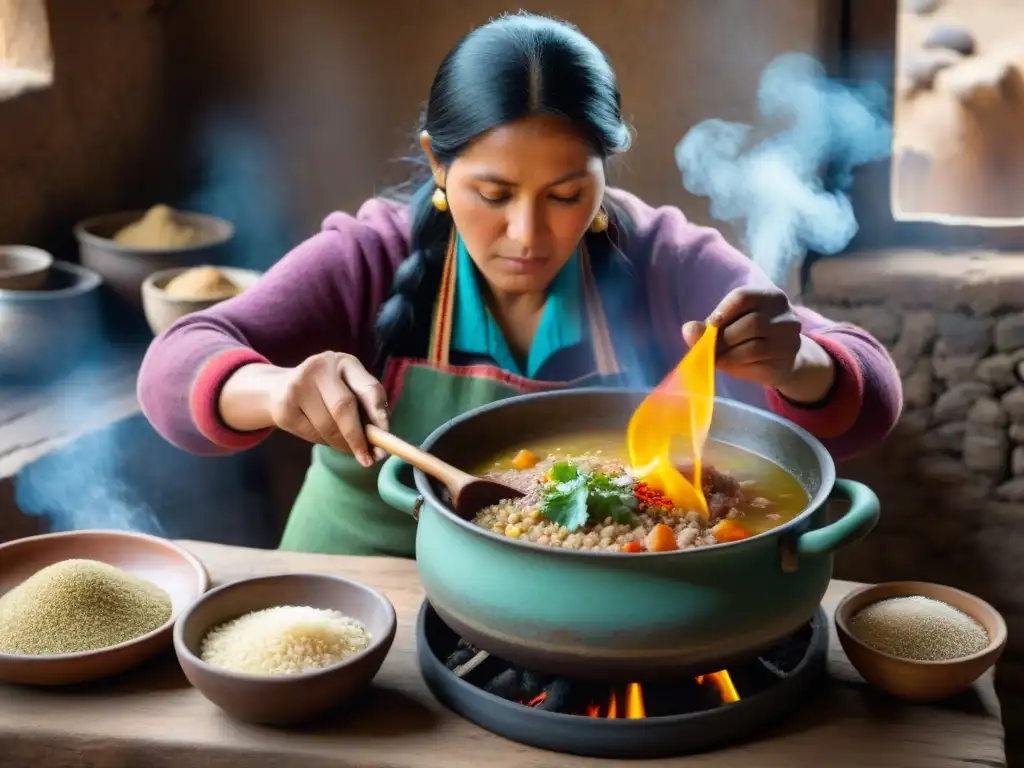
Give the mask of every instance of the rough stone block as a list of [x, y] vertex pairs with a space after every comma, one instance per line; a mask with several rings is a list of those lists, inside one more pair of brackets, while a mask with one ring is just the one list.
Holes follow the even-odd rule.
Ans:
[[981, 474], [991, 477], [1000, 477], [1004, 475], [1007, 469], [1009, 442], [1005, 434], [992, 434], [984, 435], [968, 432], [965, 436], [963, 443], [963, 462], [967, 468]]
[[1012, 421], [1024, 422], [1024, 386], [1017, 386], [1005, 394], [1001, 399], [1002, 406], [1009, 416]]
[[937, 10], [942, 5], [941, 0], [905, 0], [904, 6], [909, 12], [924, 16], [929, 15]]
[[974, 316], [963, 313], [941, 313], [937, 319], [937, 326], [938, 334], [943, 341], [946, 353], [950, 355], [963, 355], [972, 354], [983, 355], [991, 348], [993, 323], [991, 318]]
[[966, 432], [967, 426], [965, 422], [955, 422], [944, 424], [934, 429], [929, 431], [920, 438], [920, 445], [926, 451], [936, 453], [960, 453]]
[[990, 397], [981, 397], [973, 404], [967, 414], [967, 423], [969, 427], [1001, 428], [1005, 426], [1008, 420], [1007, 414], [998, 401]]
[[[934, 406], [934, 418], [940, 422], [946, 422], [966, 419], [967, 414], [976, 401], [984, 397], [990, 397], [993, 393], [989, 386], [980, 382], [966, 382], [952, 386], [940, 395]], [[1024, 396], [1024, 388], [1020, 389]]]
[[1008, 501], [1024, 503], [1024, 477], [1016, 477], [998, 486], [996, 490], [996, 495], [1000, 498]]
[[957, 356], [936, 356], [932, 362], [936, 377], [950, 384], [957, 384], [973, 380], [975, 376], [975, 371], [981, 359], [981, 355], [959, 355]]
[[1018, 380], [1015, 368], [1019, 365], [1015, 356], [1007, 354], [999, 354], [983, 359], [978, 363], [975, 374], [979, 380], [990, 385], [997, 392], [1003, 392], [1015, 386]]
[[894, 346], [891, 353], [898, 368], [903, 371], [912, 369], [919, 359], [930, 351], [936, 335], [937, 325], [936, 317], [932, 312], [924, 311], [910, 311], [904, 314], [902, 327], [898, 341]]
[[950, 50], [968, 56], [974, 53], [976, 46], [975, 38], [968, 28], [962, 25], [948, 22], [943, 22], [935, 25], [928, 33], [921, 45], [926, 49], [932, 49], [936, 48]]
[[867, 307], [860, 311], [855, 313], [852, 321], [864, 329], [886, 346], [891, 346], [896, 342], [900, 335], [903, 323], [900, 315], [885, 307]]
[[1012, 474], [1019, 477], [1024, 476], [1024, 446], [1017, 446], [1013, 451], [1011, 457], [1011, 466]]
[[915, 409], [907, 405], [900, 417], [897, 428], [901, 433], [911, 435], [921, 435], [927, 430], [932, 421], [930, 410], [926, 408]]
[[971, 472], [964, 462], [945, 455], [923, 455], [917, 460], [916, 467], [919, 473], [926, 479], [942, 483], [955, 484], [961, 484], [971, 479]]
[[1014, 352], [1024, 347], [1024, 312], [1017, 312], [1003, 317], [996, 322], [994, 331], [995, 345], [998, 352]]
[[933, 380], [931, 363], [926, 359], [919, 359], [916, 365], [903, 380], [903, 392], [905, 406], [911, 408], [921, 408], [930, 406], [933, 400]]

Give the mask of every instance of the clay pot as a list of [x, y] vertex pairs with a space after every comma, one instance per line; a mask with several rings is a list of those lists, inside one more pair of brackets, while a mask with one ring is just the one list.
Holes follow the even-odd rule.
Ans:
[[[429, 601], [447, 626], [476, 647], [528, 669], [583, 679], [626, 682], [703, 674], [749, 658], [804, 626], [816, 612], [831, 580], [834, 552], [866, 536], [880, 517], [878, 499], [870, 489], [856, 482], [836, 479], [833, 459], [819, 441], [800, 427], [772, 413], [731, 400], [716, 399], [710, 439], [741, 447], [770, 459], [802, 483], [809, 499], [806, 509], [789, 522], [741, 541], [660, 553], [615, 553], [554, 548], [496, 534], [456, 515], [440, 485], [416, 469], [413, 488], [408, 486], [409, 466], [393, 456], [383, 464], [377, 484], [383, 500], [418, 517], [415, 560]], [[596, 388], [523, 395], [474, 409], [435, 430], [421, 447], [463, 470], [477, 466], [482, 459], [547, 438], [605, 430], [625, 431], [630, 417], [647, 392]], [[835, 522], [829, 519], [829, 499], [847, 500], [850, 509]]]

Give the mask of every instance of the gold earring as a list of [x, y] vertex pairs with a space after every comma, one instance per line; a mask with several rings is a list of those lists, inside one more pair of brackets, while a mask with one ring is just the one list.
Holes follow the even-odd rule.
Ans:
[[603, 208], [600, 208], [594, 218], [589, 229], [593, 233], [600, 233], [606, 230], [609, 225], [609, 217]]
[[443, 212], [447, 211], [449, 207], [445, 190], [439, 187], [434, 192], [432, 196], [432, 203], [437, 210]]

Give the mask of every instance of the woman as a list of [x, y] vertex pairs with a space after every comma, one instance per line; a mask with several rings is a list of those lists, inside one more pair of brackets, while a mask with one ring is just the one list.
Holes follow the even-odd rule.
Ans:
[[140, 373], [139, 397], [150, 422], [173, 444], [197, 454], [217, 455], [253, 447], [278, 427], [314, 443], [313, 461], [284, 533], [282, 548], [333, 553], [414, 555], [414, 521], [384, 504], [377, 493], [375, 458], [363, 435], [363, 418], [416, 444], [440, 424], [473, 407], [523, 392], [603, 382], [657, 384], [712, 321], [720, 328], [718, 363], [722, 393], [779, 413], [815, 433], [839, 457], [881, 441], [901, 411], [900, 378], [882, 346], [863, 331], [790, 306], [786, 296], [715, 231], [690, 225], [676, 208], [654, 209], [626, 192], [605, 188], [605, 161], [630, 145], [614, 74], [599, 48], [572, 27], [540, 16], [503, 16], [467, 35], [443, 61], [431, 87], [420, 140], [432, 174], [407, 204], [369, 200], [354, 218], [338, 212], [327, 217], [321, 232], [290, 252], [245, 294], [183, 319], [152, 343]]

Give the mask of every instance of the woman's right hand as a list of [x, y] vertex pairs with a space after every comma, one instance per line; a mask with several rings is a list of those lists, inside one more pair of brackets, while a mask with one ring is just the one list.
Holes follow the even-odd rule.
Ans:
[[[370, 446], [365, 436], [364, 418], [384, 430], [389, 429], [387, 400], [383, 386], [351, 355], [334, 352], [325, 352], [310, 357], [294, 368], [254, 365], [243, 367], [226, 382], [220, 397], [221, 415], [228, 426], [238, 429], [259, 429], [258, 422], [270, 422], [263, 426], [275, 426], [310, 442], [324, 444], [343, 452], [352, 453], [363, 466], [370, 467], [376, 459], [383, 459], [386, 453]], [[252, 411], [259, 410], [258, 421]]]

